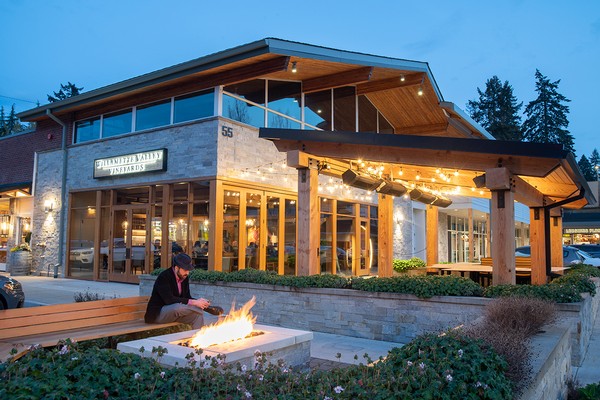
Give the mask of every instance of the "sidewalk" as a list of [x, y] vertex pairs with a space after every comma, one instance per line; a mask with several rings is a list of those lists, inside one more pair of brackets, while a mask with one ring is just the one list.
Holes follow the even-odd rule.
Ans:
[[[110, 282], [101, 282], [59, 278], [32, 276], [20, 276], [15, 277], [23, 286], [26, 298], [25, 306], [30, 307], [51, 304], [74, 303], [74, 294], [78, 292], [85, 292], [96, 293], [107, 298], [139, 296], [139, 285]], [[329, 369], [346, 364], [367, 363], [363, 356], [366, 352], [372, 360], [376, 360], [381, 356], [385, 356], [391, 348], [402, 346], [396, 343], [365, 339], [315, 332], [311, 347], [311, 368]], [[210, 323], [213, 316], [205, 314], [205, 322]], [[353, 359], [356, 354], [359, 360]], [[341, 357], [336, 357], [339, 352]]]

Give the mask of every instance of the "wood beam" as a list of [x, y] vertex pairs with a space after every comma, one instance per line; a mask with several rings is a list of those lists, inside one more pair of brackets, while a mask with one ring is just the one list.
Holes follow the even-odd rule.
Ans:
[[485, 186], [491, 190], [512, 190], [515, 194], [515, 199], [521, 203], [531, 207], [540, 207], [545, 205], [545, 199], [543, 194], [524, 180], [516, 175], [512, 174], [509, 169], [504, 167], [500, 168], [489, 169], [485, 171]]
[[320, 274], [319, 254], [320, 256], [319, 235], [314, 233], [319, 232], [320, 226], [318, 206], [318, 169], [300, 168], [298, 171], [298, 208], [297, 237], [297, 276], [304, 276]]
[[302, 82], [303, 92], [308, 93], [314, 92], [322, 90], [360, 83], [362, 82], [369, 81], [372, 75], [373, 67], [363, 67], [352, 70], [333, 74], [310, 79], [306, 80]]
[[438, 249], [439, 249], [438, 239], [439, 219], [439, 208], [435, 206], [428, 205], [426, 209], [426, 261], [427, 265], [437, 264], [439, 261]]
[[357, 86], [357, 95], [362, 95], [370, 93], [375, 92], [394, 89], [404, 87], [408, 87], [412, 86], [419, 85], [423, 82], [424, 77], [424, 73], [418, 73], [416, 74], [404, 75], [404, 81], [401, 81], [401, 77], [397, 77], [384, 79], [373, 81], [366, 83], [362, 83]]
[[393, 216], [393, 196], [378, 194], [378, 251], [377, 255], [378, 275], [381, 277], [391, 277], [393, 274], [393, 235], [394, 231]]
[[491, 213], [491, 230], [492, 240], [491, 245], [493, 264], [493, 276], [492, 281], [493, 285], [506, 284], [516, 284], [515, 257], [515, 242], [514, 238], [515, 230], [514, 203], [514, 194], [509, 190], [492, 190]]
[[548, 280], [546, 272], [546, 252], [545, 235], [550, 233], [545, 231], [545, 216], [544, 209], [540, 207], [530, 208], [530, 239], [531, 261], [531, 283], [534, 285], [540, 285], [548, 283]]
[[[453, 169], [479, 171], [484, 171], [494, 165], [498, 164], [499, 158], [498, 154], [489, 154], [459, 151], [390, 147], [384, 146], [334, 143], [328, 142], [302, 142], [301, 145], [304, 152], [317, 156], [351, 160], [364, 159], [374, 162], [386, 162], [400, 164], [408, 164]], [[514, 159], [509, 157], [502, 160], [503, 165], [517, 174], [526, 173], [531, 176], [545, 176], [549, 170], [555, 163], [553, 159], [543, 160], [539, 158], [523, 159]], [[297, 150], [299, 146], [298, 142], [278, 140], [273, 142], [279, 151], [284, 152]]]
[[563, 255], [562, 230], [562, 216], [552, 216], [551, 212], [550, 221], [550, 228], [551, 250], [551, 267], [562, 267], [564, 262]]

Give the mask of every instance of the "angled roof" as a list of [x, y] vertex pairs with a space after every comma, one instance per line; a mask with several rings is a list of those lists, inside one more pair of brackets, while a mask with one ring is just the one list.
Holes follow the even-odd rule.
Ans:
[[[233, 83], [237, 79], [264, 78], [303, 81], [303, 91], [315, 91], [344, 86], [355, 86], [358, 94], [365, 95], [382, 113], [398, 134], [482, 138], [493, 139], [489, 134], [452, 103], [445, 101], [427, 63], [342, 50], [272, 38], [267, 38], [202, 57], [97, 89], [60, 101], [44, 105], [18, 114], [23, 121], [38, 121], [47, 117], [47, 110], [59, 115], [93, 108], [99, 112], [105, 112], [118, 101], [135, 105], [135, 98], [149, 99], [157, 93], [174, 93], [183, 87], [195, 90]], [[297, 73], [291, 73], [291, 64], [297, 65]], [[423, 95], [417, 94], [419, 88], [423, 89]]]

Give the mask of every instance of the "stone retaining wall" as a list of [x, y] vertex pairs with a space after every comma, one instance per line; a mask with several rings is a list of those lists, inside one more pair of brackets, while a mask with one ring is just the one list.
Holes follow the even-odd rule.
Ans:
[[[392, 293], [376, 293], [345, 289], [313, 288], [295, 288], [247, 283], [194, 283], [190, 285], [192, 296], [210, 298], [212, 303], [228, 310], [233, 300], [240, 306], [255, 296], [256, 304], [252, 309], [258, 323], [319, 332], [338, 334], [355, 337], [401, 343], [407, 343], [423, 333], [443, 330], [472, 322], [481, 316], [483, 307], [493, 300], [478, 297], [440, 296], [427, 299], [420, 299], [412, 295]], [[573, 365], [579, 366], [589, 342], [600, 297], [586, 295], [582, 303], [558, 304], [560, 324], [569, 327]], [[150, 295], [155, 277], [142, 274], [140, 281], [140, 295]]]

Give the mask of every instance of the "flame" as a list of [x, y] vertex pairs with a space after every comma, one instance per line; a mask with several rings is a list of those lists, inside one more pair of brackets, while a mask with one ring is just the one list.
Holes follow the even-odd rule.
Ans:
[[256, 304], [254, 295], [241, 309], [235, 311], [235, 303], [233, 303], [229, 314], [214, 324], [202, 327], [200, 331], [195, 334], [191, 339], [190, 344], [193, 347], [206, 348], [210, 346], [244, 338], [252, 333], [254, 324], [257, 320], [249, 310]]

